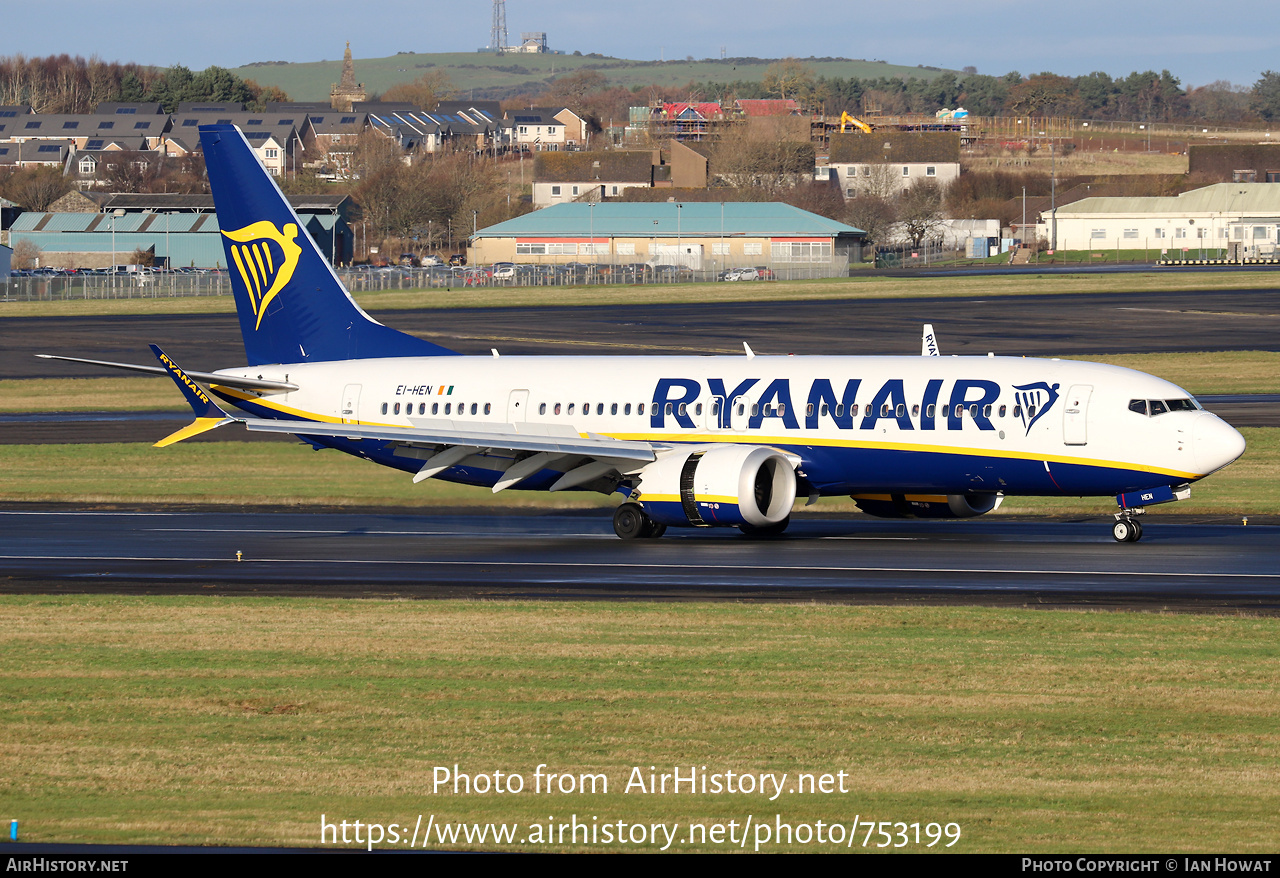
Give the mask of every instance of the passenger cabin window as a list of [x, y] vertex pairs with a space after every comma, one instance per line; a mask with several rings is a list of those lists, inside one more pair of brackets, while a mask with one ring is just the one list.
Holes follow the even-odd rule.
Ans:
[[388, 404], [384, 402], [381, 406], [381, 414], [386, 415], [388, 412]]
[[624, 415], [630, 415], [631, 413], [632, 405], [628, 402], [624, 407]]
[[539, 415], [545, 415], [547, 406], [546, 403], [541, 403], [539, 407]]
[[439, 403], [432, 403], [431, 414], [435, 415], [439, 413]]

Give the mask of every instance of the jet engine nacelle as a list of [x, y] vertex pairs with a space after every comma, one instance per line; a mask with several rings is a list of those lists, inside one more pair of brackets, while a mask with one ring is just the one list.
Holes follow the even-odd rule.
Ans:
[[795, 463], [777, 450], [759, 446], [725, 445], [694, 450], [676, 449], [647, 464], [640, 474], [639, 499], [650, 518], [657, 523], [678, 526], [740, 526], [765, 527], [783, 522], [789, 515], [796, 497]]
[[968, 494], [934, 495], [893, 494], [889, 495], [851, 495], [859, 507], [864, 513], [883, 518], [967, 518], [985, 514], [998, 508], [1003, 499], [1003, 494], [969, 493]]

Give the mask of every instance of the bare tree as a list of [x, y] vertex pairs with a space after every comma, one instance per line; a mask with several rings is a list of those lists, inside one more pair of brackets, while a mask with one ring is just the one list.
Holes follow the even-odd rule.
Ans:
[[869, 194], [855, 196], [848, 201], [846, 206], [845, 221], [866, 233], [867, 239], [872, 242], [881, 241], [891, 227], [897, 220], [897, 211], [892, 199]]
[[71, 190], [72, 184], [58, 168], [46, 166], [20, 169], [5, 179], [0, 187], [0, 194], [27, 210], [36, 211], [45, 211], [55, 201]]
[[788, 58], [769, 65], [765, 70], [762, 86], [766, 92], [776, 95], [782, 99], [794, 99], [802, 102], [809, 97], [813, 89], [815, 76], [811, 68], [794, 58]]
[[913, 247], [919, 247], [927, 238], [936, 233], [942, 224], [942, 195], [940, 187], [934, 181], [924, 181], [913, 186], [900, 197], [898, 205], [899, 221], [902, 225], [903, 230]]
[[438, 68], [428, 70], [412, 81], [395, 85], [388, 89], [382, 96], [383, 101], [396, 102], [408, 102], [425, 111], [432, 112], [439, 101], [451, 99], [455, 92], [455, 86], [446, 72]]
[[28, 238], [17, 241], [13, 249], [11, 264], [14, 269], [24, 270], [38, 267], [42, 251], [40, 247]]

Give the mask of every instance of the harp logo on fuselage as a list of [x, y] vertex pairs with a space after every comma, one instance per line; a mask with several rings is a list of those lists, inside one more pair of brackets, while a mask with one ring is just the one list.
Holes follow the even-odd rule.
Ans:
[[236, 231], [224, 231], [223, 235], [233, 242], [228, 249], [246, 289], [256, 318], [255, 330], [259, 328], [271, 302], [288, 283], [296, 270], [302, 249], [295, 241], [299, 232], [297, 224], [287, 223], [282, 230], [269, 221], [259, 221]]

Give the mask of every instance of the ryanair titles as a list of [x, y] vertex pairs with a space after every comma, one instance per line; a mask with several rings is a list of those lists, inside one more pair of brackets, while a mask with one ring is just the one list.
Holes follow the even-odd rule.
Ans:
[[[987, 379], [958, 379], [951, 384], [949, 394], [943, 398], [944, 379], [929, 379], [919, 398], [909, 401], [903, 379], [889, 379], [863, 397], [870, 400], [860, 407], [858, 400], [864, 382], [859, 377], [845, 380], [842, 387], [828, 378], [814, 379], [802, 393], [803, 407], [796, 407], [791, 379], [744, 379], [732, 387], [721, 378], [708, 378], [704, 390], [718, 402], [711, 411], [718, 428], [760, 429], [768, 419], [772, 426], [788, 430], [817, 429], [821, 420], [829, 420], [842, 430], [873, 429], [882, 420], [894, 421], [900, 430], [961, 430], [966, 419], [982, 430], [994, 430], [987, 407], [996, 403], [1002, 394], [1000, 385]], [[656, 431], [675, 426], [694, 429], [692, 407], [704, 394], [703, 382], [687, 378], [661, 378], [655, 388], [649, 426]], [[1058, 384], [1039, 383], [1015, 386], [1014, 415], [1028, 429], [1053, 407], [1058, 398]]]

